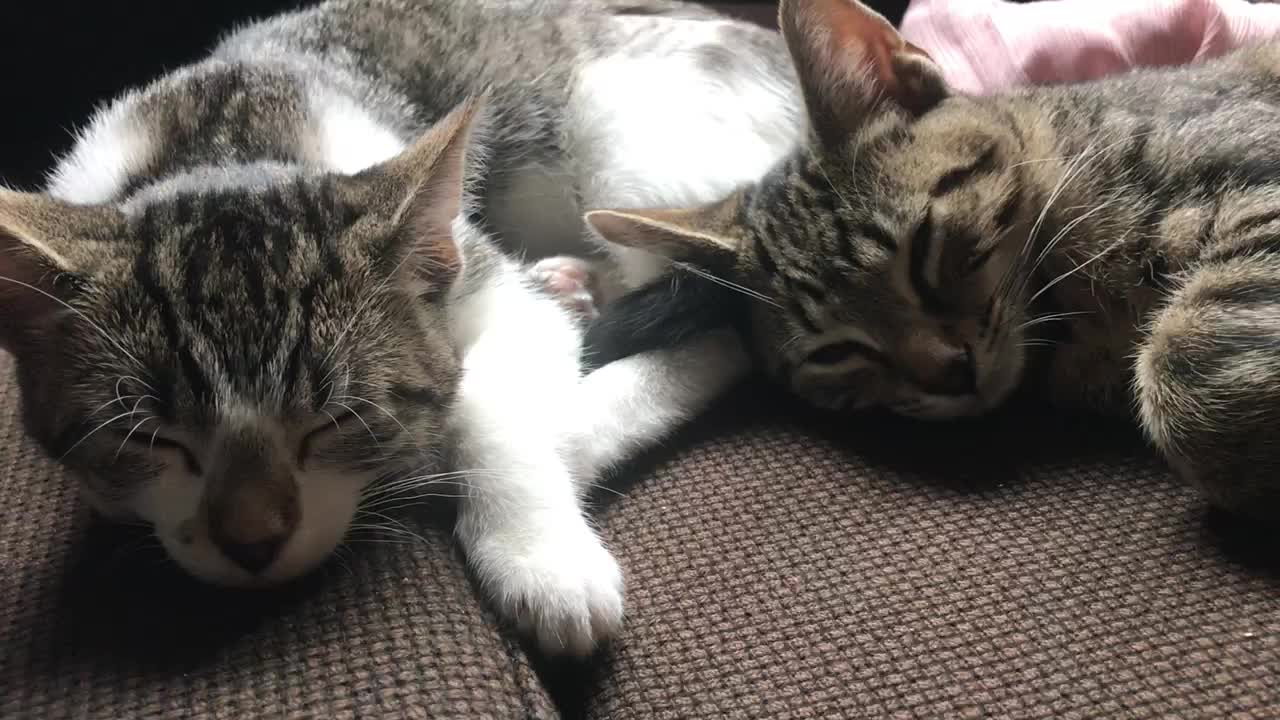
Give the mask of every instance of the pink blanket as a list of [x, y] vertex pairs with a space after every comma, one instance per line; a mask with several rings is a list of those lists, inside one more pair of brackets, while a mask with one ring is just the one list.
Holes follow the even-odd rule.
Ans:
[[900, 28], [904, 37], [927, 52], [943, 69], [952, 86], [963, 92], [980, 93], [1023, 84], [1088, 80], [1136, 66], [1169, 65], [1215, 56], [1237, 47], [1280, 35], [1280, 5], [1252, 4], [1243, 0], [1048, 0], [1023, 5], [995, 0], [912, 0]]

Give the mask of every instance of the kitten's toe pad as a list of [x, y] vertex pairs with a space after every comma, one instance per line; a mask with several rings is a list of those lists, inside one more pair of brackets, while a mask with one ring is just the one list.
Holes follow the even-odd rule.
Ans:
[[547, 537], [522, 550], [504, 569], [493, 589], [499, 610], [525, 633], [535, 638], [543, 652], [554, 656], [569, 655], [583, 657], [590, 655], [599, 644], [613, 637], [622, 629], [624, 610], [624, 585], [622, 573], [614, 558], [584, 524], [581, 533], [560, 532], [554, 537]]
[[599, 283], [591, 263], [581, 259], [565, 256], [558, 256], [541, 260], [529, 268], [528, 275], [535, 284], [553, 297], [567, 310], [580, 319], [587, 321], [594, 319], [598, 313], [597, 307], [599, 300]]

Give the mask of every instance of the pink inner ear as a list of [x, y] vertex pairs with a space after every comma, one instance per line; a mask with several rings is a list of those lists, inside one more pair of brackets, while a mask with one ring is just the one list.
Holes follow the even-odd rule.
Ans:
[[916, 45], [904, 39], [903, 41], [903, 50], [912, 54], [918, 55], [932, 62], [935, 62], [928, 52]]
[[826, 0], [815, 3], [818, 18], [829, 30], [836, 46], [833, 50], [849, 53], [852, 57], [832, 59], [848, 66], [857, 66], [870, 71], [884, 93], [891, 97], [899, 97], [899, 83], [894, 71], [893, 55], [915, 47], [908, 45], [887, 21], [859, 4], [846, 0]]
[[434, 285], [449, 284], [461, 269], [462, 259], [457, 242], [453, 235], [453, 221], [461, 210], [461, 175], [452, 170], [446, 156], [439, 175], [428, 180], [417, 191], [407, 211], [406, 224], [413, 236], [411, 267], [418, 277]]

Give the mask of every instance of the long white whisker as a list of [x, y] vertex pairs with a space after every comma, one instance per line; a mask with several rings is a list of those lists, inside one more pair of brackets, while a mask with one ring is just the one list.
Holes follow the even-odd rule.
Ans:
[[138, 367], [142, 368], [143, 364], [114, 337], [98, 324], [89, 318], [84, 313], [58, 297], [37, 287], [10, 277], [0, 275], [0, 281], [6, 281], [31, 290], [57, 303], [79, 317], [115, 347]]
[[440, 486], [450, 486], [470, 490], [477, 489], [467, 481], [465, 476], [460, 476], [461, 480], [445, 478], [439, 478], [427, 480], [416, 479], [412, 482], [398, 482], [394, 484], [388, 484], [362, 494], [361, 498], [363, 502], [378, 501], [387, 498], [394, 498], [406, 493], [419, 491], [427, 487]]
[[335, 399], [339, 401], [351, 400], [365, 403], [373, 407], [381, 412], [394, 422], [406, 435], [410, 434], [406, 427], [401, 423], [395, 415], [381, 405], [362, 397], [351, 395], [344, 395]]
[[1027, 303], [1029, 305], [1033, 304], [1037, 298], [1063, 280], [1104, 256], [1112, 250], [1121, 245], [1127, 238], [1123, 237], [1104, 248], [1096, 254], [1050, 281], [1030, 298]]
[[[150, 421], [159, 419], [154, 416], [148, 416], [140, 421], [132, 427], [121, 442], [114, 456], [117, 461], [125, 446], [131, 437], [141, 426]], [[154, 444], [155, 435], [153, 433], [152, 440], [152, 444]]]
[[[382, 513], [370, 511], [363, 511], [356, 516], [360, 516], [361, 514], [380, 518], [391, 523], [396, 526], [407, 535], [419, 541], [425, 545], [431, 544], [426, 539], [419, 534], [414, 532], [398, 520]], [[391, 529], [389, 526], [387, 529]]]
[[604, 484], [591, 481], [581, 481], [582, 484], [590, 488], [598, 489], [612, 494], [619, 497], [624, 497], [624, 493], [617, 490]]
[[364, 493], [361, 497], [366, 500], [370, 500], [403, 492], [409, 492], [432, 486], [445, 485], [457, 487], [471, 487], [466, 478], [460, 480], [442, 479], [399, 484]]
[[378, 438], [369, 425], [358, 412], [357, 412], [351, 407], [340, 402], [334, 402], [333, 404], [346, 410], [352, 414], [364, 427], [377, 447], [381, 448], [381, 443]]
[[117, 421], [124, 418], [129, 417], [136, 412], [133, 410], [129, 410], [113, 417], [94, 428], [83, 436], [78, 440], [60, 456], [59, 460], [63, 460], [73, 451], [84, 442], [99, 431]]
[[1083, 166], [1086, 159], [1094, 146], [1091, 141], [1070, 164], [1059, 181], [1051, 192], [1029, 233], [1022, 252], [1025, 253], [1032, 247], [1047, 216], [1051, 207], [1060, 195], [1074, 178], [1077, 173]]
[[364, 505], [364, 509], [375, 510], [382, 512], [392, 512], [411, 507], [419, 507], [423, 505], [422, 501], [430, 498], [459, 499], [472, 497], [466, 494], [432, 493], [425, 493], [402, 498], [390, 498], [378, 503]]
[[[1028, 258], [1050, 209], [1067, 186], [1091, 163], [1118, 147], [1125, 145], [1140, 134], [1111, 144], [1094, 151], [1094, 143], [1090, 142], [1070, 163], [1043, 206], [1019, 254], [1019, 261], [1010, 266], [1010, 270], [1006, 278], [1000, 283], [999, 294], [1004, 295], [1015, 290], [1021, 292], [1031, 280], [1035, 269], [1026, 272], [1024, 262]], [[1051, 242], [1046, 250], [1041, 252], [1035, 263], [1036, 268], [1056, 242]], [[1064, 158], [1047, 158], [1042, 161], [1060, 160]], [[1014, 279], [1019, 275], [1023, 276], [1020, 283]], [[1062, 239], [1055, 235], [1056, 240]]]
[[1017, 326], [1015, 330], [1021, 330], [1041, 324], [1054, 321], [1065, 319], [1070, 317], [1095, 314], [1093, 311], [1072, 311], [1039, 316], [1030, 319]]
[[[159, 392], [153, 386], [136, 376], [128, 375], [130, 376], [122, 376], [119, 380], [131, 380], [143, 386], [144, 388], [153, 392]], [[119, 386], [117, 383], [117, 393]]]
[[1045, 246], [1037, 257], [1028, 274], [1034, 273], [1057, 244], [1077, 226], [1095, 214], [1102, 211], [1110, 205], [1112, 201], [1105, 201], [1088, 211], [1074, 218], [1063, 226]]
[[119, 403], [123, 407], [125, 407], [125, 403], [129, 400], [135, 399], [144, 396], [134, 395], [130, 395], [126, 396], [118, 396], [99, 406], [87, 415], [87, 417], [91, 418], [95, 416], [111, 405]]
[[757, 300], [777, 308], [781, 308], [780, 304], [768, 297], [758, 292], [720, 277], [684, 262], [674, 262], [676, 266], [693, 274]]

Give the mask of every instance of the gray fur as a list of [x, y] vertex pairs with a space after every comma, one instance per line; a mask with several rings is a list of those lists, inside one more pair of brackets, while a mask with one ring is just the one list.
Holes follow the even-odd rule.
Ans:
[[870, 10], [845, 0], [784, 1], [781, 20], [804, 89], [813, 131], [810, 142], [761, 182], [708, 209], [617, 216], [604, 234], [628, 245], [646, 245], [702, 266], [745, 289], [752, 341], [771, 374], [816, 404], [843, 409], [883, 406], [910, 416], [948, 417], [985, 412], [1026, 382], [1041, 388], [1056, 404], [1136, 417], [1175, 469], [1222, 507], [1274, 521], [1280, 508], [1280, 284], [1280, 74], [1280, 44], [1244, 49], [1223, 58], [1179, 68], [1142, 70], [1090, 84], [1026, 89], [995, 97], [963, 97], [948, 92], [939, 71]]
[[[27, 427], [51, 455], [80, 471], [92, 496], [107, 513], [123, 512], [174, 463], [208, 481], [209, 535], [246, 546], [296, 524], [298, 486], [281, 468], [319, 464], [352, 473], [390, 475], [438, 469], [447, 449], [444, 424], [460, 380], [460, 350], [449, 335], [450, 307], [496, 281], [509, 267], [488, 235], [465, 223], [451, 229], [439, 212], [493, 226], [489, 206], [511, 178], [530, 165], [570, 169], [565, 112], [577, 67], [605, 52], [642, 53], [662, 48], [661, 17], [713, 18], [712, 12], [663, 0], [603, 1], [337, 0], [253, 24], [232, 33], [205, 59], [125, 95], [103, 108], [50, 178], [46, 194], [0, 193], [0, 339], [17, 357]], [[448, 125], [447, 113], [479, 96], [485, 107], [464, 131]], [[449, 173], [454, 135], [471, 139], [461, 156], [467, 172]], [[364, 153], [353, 168], [335, 167], [331, 156], [352, 146]], [[500, 230], [509, 249], [519, 250], [522, 217]], [[330, 122], [367, 124], [335, 137]], [[258, 430], [222, 432], [229, 417]], [[781, 66], [781, 48], [774, 42], [769, 63]], [[301, 448], [296, 459], [280, 456], [282, 447]], [[580, 198], [572, 197], [568, 214], [576, 219]]]

